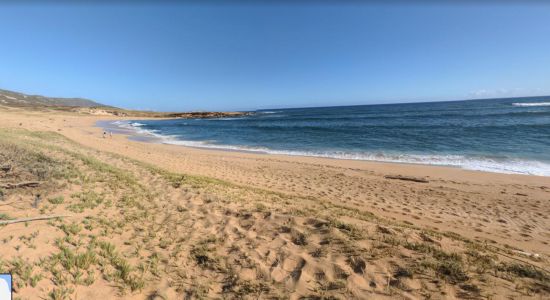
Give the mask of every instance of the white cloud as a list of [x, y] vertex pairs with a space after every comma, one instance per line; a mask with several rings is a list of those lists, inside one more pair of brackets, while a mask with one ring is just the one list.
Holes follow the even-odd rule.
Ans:
[[469, 96], [473, 98], [491, 98], [508, 97], [531, 96], [537, 96], [545, 94], [541, 88], [530, 89], [518, 88], [513, 88], [511, 89], [481, 89], [470, 92]]

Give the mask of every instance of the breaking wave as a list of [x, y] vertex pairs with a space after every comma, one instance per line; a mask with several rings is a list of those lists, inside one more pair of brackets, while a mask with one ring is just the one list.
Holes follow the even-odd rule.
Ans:
[[550, 176], [550, 163], [543, 162], [532, 160], [509, 158], [496, 158], [480, 156], [452, 155], [432, 155], [405, 153], [363, 152], [329, 151], [307, 151], [279, 150], [262, 147], [255, 147], [235, 145], [228, 145], [216, 144], [215, 141], [198, 141], [182, 140], [177, 136], [172, 136], [159, 134], [157, 130], [153, 130], [140, 128], [143, 124], [132, 122], [117, 121], [112, 124], [127, 129], [131, 129], [138, 134], [147, 135], [158, 139], [159, 142], [167, 144], [204, 148], [226, 150], [242, 151], [268, 154], [301, 156], [318, 157], [338, 159], [371, 161], [401, 163], [448, 166], [457, 167], [470, 170], [493, 172], [499, 173]]
[[529, 107], [546, 106], [550, 106], [550, 102], [536, 102], [530, 103], [524, 102], [526, 103], [512, 103], [513, 106], [524, 107]]

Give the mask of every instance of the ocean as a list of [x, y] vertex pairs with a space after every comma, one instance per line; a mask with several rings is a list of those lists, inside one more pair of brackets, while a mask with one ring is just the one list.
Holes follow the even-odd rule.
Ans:
[[523, 98], [375, 105], [259, 110], [248, 116], [232, 118], [120, 121], [110, 122], [110, 126], [134, 132], [134, 139], [151, 137], [162, 143], [198, 147], [250, 151], [264, 153], [324, 157], [330, 158], [452, 166], [467, 169], [494, 172], [550, 176], [550, 97]]

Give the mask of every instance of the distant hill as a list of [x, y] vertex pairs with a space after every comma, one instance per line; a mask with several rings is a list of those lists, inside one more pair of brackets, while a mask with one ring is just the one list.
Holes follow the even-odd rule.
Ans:
[[107, 106], [88, 99], [78, 98], [65, 98], [47, 97], [39, 95], [31, 95], [0, 89], [0, 105], [14, 107], [109, 107]]
[[46, 112], [57, 111], [71, 112], [81, 114], [111, 116], [134, 117], [161, 118], [217, 118], [243, 116], [253, 114], [250, 112], [160, 112], [132, 110], [124, 109], [102, 104], [88, 99], [78, 98], [66, 98], [48, 97], [37, 95], [31, 95], [0, 89], [0, 108], [19, 108], [31, 111], [42, 111]]

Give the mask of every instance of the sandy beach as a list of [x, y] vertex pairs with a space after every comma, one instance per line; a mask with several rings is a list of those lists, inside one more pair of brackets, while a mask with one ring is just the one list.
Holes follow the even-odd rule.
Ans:
[[[503, 297], [545, 298], [549, 295], [548, 285], [541, 284], [538, 290], [528, 284], [532, 278], [508, 279], [476, 271], [470, 255], [460, 259], [467, 267], [465, 272], [470, 281], [447, 277], [435, 283], [439, 268], [433, 269], [436, 275], [423, 271], [416, 275], [398, 277], [396, 270], [419, 257], [436, 256], [431, 250], [426, 252], [399, 242], [392, 243], [387, 240], [393, 238], [410, 243], [425, 243], [443, 251], [462, 253], [476, 249], [500, 261], [520, 262], [543, 272], [549, 268], [550, 245], [550, 177], [489, 173], [446, 167], [262, 154], [215, 150], [133, 141], [125, 135], [114, 134], [112, 138], [103, 138], [102, 129], [96, 126], [97, 121], [123, 119], [115, 116], [97, 116], [57, 113], [30, 112], [17, 109], [0, 110], [0, 129], [55, 132], [74, 142], [69, 148], [82, 152], [134, 173], [158, 194], [165, 200], [155, 200], [155, 204], [181, 208], [192, 215], [193, 224], [177, 223], [174, 228], [190, 226], [200, 235], [196, 237], [186, 236], [187, 241], [216, 234], [226, 244], [218, 254], [239, 260], [241, 265], [250, 265], [236, 270], [241, 279], [272, 282], [274, 286], [264, 289], [262, 285], [255, 285], [252, 294], [233, 294], [268, 298], [283, 290], [288, 291], [277, 296], [284, 298], [316, 297], [365, 298], [448, 298], [486, 297], [496, 299]], [[217, 195], [221, 188], [186, 188], [186, 193], [167, 187], [157, 178], [141, 175], [145, 172], [126, 162], [124, 158], [146, 163], [169, 172], [219, 180], [233, 193], [240, 188], [255, 195], [244, 195], [245, 202], [221, 202], [210, 211], [203, 211], [209, 202], [197, 196], [206, 191]], [[329, 214], [334, 208], [346, 212], [335, 216], [337, 220], [361, 229], [359, 235], [372, 238], [346, 236], [354, 244], [353, 249], [369, 249], [347, 255], [341, 252], [345, 245], [322, 247], [330, 231], [324, 227], [323, 209]], [[220, 271], [210, 270], [203, 275], [210, 286], [205, 295], [219, 298], [224, 290]], [[95, 282], [95, 286], [109, 286], [102, 291], [81, 285], [75, 288], [80, 298], [112, 295], [114, 288], [104, 280]], [[169, 276], [159, 276], [158, 286], [168, 300], [181, 293], [171, 283], [177, 280]], [[33, 231], [20, 223], [0, 228], [0, 238]], [[0, 212], [16, 216], [29, 216], [33, 210], [21, 210], [29, 205], [31, 195], [26, 195], [25, 204], [19, 208], [2, 206]], [[29, 296], [37, 291], [48, 292], [50, 283], [43, 280], [35, 287], [28, 286], [19, 290], [17, 295]], [[117, 295], [122, 298], [142, 298], [156, 291], [150, 284], [141, 289]], [[10, 246], [9, 257], [29, 252], [29, 257], [37, 258], [32, 249], [15, 250], [6, 242], [3, 247]], [[386, 176], [402, 176], [424, 179], [428, 182], [391, 179]], [[273, 203], [263, 193], [272, 193], [286, 200]], [[330, 254], [317, 256], [313, 254], [317, 246]], [[391, 254], [368, 257], [375, 249]], [[69, 186], [64, 193], [66, 200], [76, 191]], [[124, 248], [125, 233], [116, 244]], [[191, 282], [194, 274], [184, 274], [182, 278]], [[259, 216], [267, 212], [274, 213], [264, 220]], [[44, 237], [42, 243], [51, 243], [53, 237]], [[51, 246], [41, 248], [47, 254], [53, 251]], [[39, 232], [49, 232], [45, 222]], [[339, 228], [336, 238], [347, 230]], [[393, 245], [387, 248], [377, 246], [385, 243]], [[222, 230], [216, 226], [222, 222], [225, 226]], [[140, 263], [137, 256], [131, 262]], [[308, 242], [299, 242], [307, 236]]]

